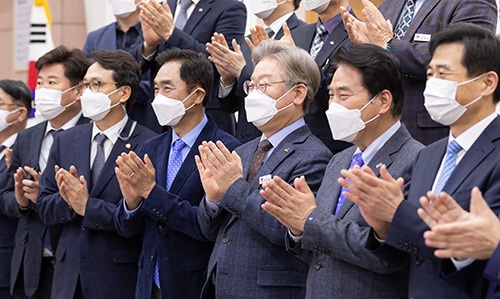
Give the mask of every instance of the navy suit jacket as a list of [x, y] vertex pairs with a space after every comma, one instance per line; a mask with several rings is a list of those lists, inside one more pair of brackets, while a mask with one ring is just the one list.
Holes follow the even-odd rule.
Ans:
[[[30, 297], [34, 295], [38, 288], [42, 264], [43, 244], [42, 240], [48, 227], [44, 224], [35, 211], [33, 204], [28, 211], [21, 211], [18, 206], [14, 193], [14, 180], [13, 175], [19, 167], [27, 166], [39, 168], [39, 159], [41, 151], [41, 145], [45, 132], [47, 123], [46, 121], [20, 132], [16, 141], [13, 147], [13, 152], [6, 187], [2, 191], [0, 199], [0, 210], [11, 217], [15, 217], [19, 218], [18, 226], [16, 232], [14, 253], [12, 259], [10, 281], [10, 287], [12, 293], [20, 272], [23, 272], [23, 279], [26, 295]], [[56, 249], [59, 232], [57, 227], [50, 227], [51, 233], [52, 248]], [[81, 117], [76, 125], [88, 123], [88, 119]]]
[[[444, 139], [429, 146], [421, 151], [415, 163], [412, 174], [412, 181], [408, 198], [400, 204], [394, 216], [385, 244], [381, 246], [376, 246], [376, 241], [368, 239], [368, 246], [377, 254], [399, 266], [408, 269], [409, 262], [410, 276], [409, 297], [418, 298], [469, 298], [466, 295], [439, 277], [439, 260], [434, 255], [434, 249], [426, 246], [422, 235], [428, 228], [424, 222], [419, 218], [416, 212], [419, 206], [419, 198], [431, 189], [442, 160], [445, 154], [448, 140]], [[473, 187], [477, 186], [483, 193], [489, 205], [496, 213], [500, 212], [500, 117], [498, 115], [479, 137], [458, 164], [442, 190], [451, 195], [463, 208], [468, 210], [470, 205], [470, 193]]]
[[207, 211], [205, 200], [201, 202], [199, 213], [199, 221], [202, 231], [208, 239], [217, 241], [209, 261], [207, 281], [202, 292], [202, 298], [209, 298], [214, 293], [211, 289], [213, 278], [215, 282], [215, 298], [303, 298], [305, 294], [305, 285], [308, 265], [286, 252], [284, 235], [287, 229], [260, 207], [265, 201], [260, 194], [259, 177], [266, 175], [278, 176], [292, 185], [294, 179], [304, 175], [311, 189], [315, 193], [319, 186], [326, 166], [332, 155], [328, 149], [311, 133], [307, 126], [302, 126], [289, 134], [274, 150], [263, 164], [252, 183], [246, 181], [253, 156], [259, 144], [260, 137], [237, 148], [236, 152], [240, 155], [243, 167], [243, 178], [237, 180], [227, 191], [220, 204], [221, 209], [214, 218]]
[[[221, 106], [224, 111], [231, 113], [238, 111], [238, 122], [236, 126], [236, 138], [243, 143], [247, 142], [257, 137], [261, 136], [262, 132], [257, 129], [254, 125], [247, 120], [244, 99], [246, 95], [243, 90], [243, 83], [251, 78], [254, 69], [250, 49], [243, 38], [240, 43], [241, 50], [246, 62], [246, 64], [242, 70], [240, 75], [237, 79], [230, 93], [227, 97], [223, 98], [217, 97], [221, 103]], [[294, 12], [286, 21], [292, 35], [295, 39], [295, 33], [297, 29], [304, 27], [306, 23], [299, 19]], [[283, 37], [283, 30], [282, 28], [276, 33], [275, 40], [278, 40]]]
[[[215, 32], [223, 34], [230, 45], [232, 39], [241, 40], [244, 34], [246, 24], [245, 21], [247, 16], [245, 4], [237, 0], [200, 0], [182, 30], [175, 28], [172, 33], [168, 41], [162, 41], [159, 46], [156, 53], [160, 53], [168, 48], [176, 47], [182, 49], [190, 49], [208, 55], [205, 48], [205, 44], [211, 41], [211, 38]], [[214, 80], [211, 98], [207, 104], [206, 109], [206, 113], [212, 117], [216, 123], [218, 127], [234, 135], [235, 125], [235, 120], [233, 115], [222, 111], [220, 104], [216, 99], [219, 82], [219, 76], [216, 74]], [[142, 43], [131, 51], [132, 55], [139, 61], [143, 61], [143, 71], [151, 68], [151, 79], [155, 78], [158, 68], [154, 61], [145, 61], [142, 57]], [[172, 13], [175, 13], [177, 2], [176, 0], [167, 0]], [[146, 117], [152, 117], [156, 119], [154, 112], [148, 104], [148, 112]]]
[[[426, 81], [426, 67], [431, 58], [428, 47], [428, 41], [417, 38], [417, 34], [424, 35], [430, 37], [448, 25], [454, 23], [463, 22], [474, 23], [495, 33], [497, 20], [497, 12], [495, 0], [425, 0], [412, 21], [404, 37], [400, 40], [393, 40], [391, 44], [391, 53], [400, 60], [405, 92], [405, 102], [402, 119], [415, 139], [427, 145], [448, 135], [448, 128], [433, 121], [424, 107], [424, 100], [423, 93]], [[398, 0], [385, 0], [379, 8], [384, 17], [390, 20], [395, 29], [398, 23], [399, 18], [406, 1]]]
[[138, 154], [141, 158], [147, 153], [156, 169], [156, 185], [151, 192], [148, 198], [144, 200], [137, 214], [133, 217], [126, 219], [122, 201], [116, 210], [114, 219], [118, 232], [125, 237], [131, 237], [144, 234], [143, 244], [139, 264], [139, 271], [135, 299], [145, 299], [151, 297], [155, 264], [159, 259], [160, 284], [163, 298], [199, 298], [202, 286], [205, 280], [206, 269], [213, 245], [202, 233], [197, 222], [198, 206], [204, 196], [204, 192], [194, 158], [198, 153], [198, 146], [203, 141], [215, 141], [220, 140], [232, 151], [239, 143], [235, 138], [218, 128], [213, 120], [209, 120], [198, 137], [194, 145], [189, 152], [173, 182], [169, 191], [166, 190], [166, 177], [170, 147], [172, 140], [172, 131], [170, 130], [148, 141], [140, 149]]
[[[153, 132], [138, 124], [134, 131], [130, 133], [133, 120], [129, 120], [121, 133], [125, 138], [118, 138], [112, 149], [95, 185], [92, 185], [90, 156], [92, 139], [92, 124], [78, 126], [60, 133], [56, 136], [48, 159], [47, 166], [40, 179], [40, 195], [35, 209], [42, 220], [48, 225], [62, 225], [62, 230], [58, 246], [55, 252], [56, 259], [52, 289], [52, 298], [73, 298], [79, 279], [85, 298], [134, 298], [135, 284], [137, 277], [137, 264], [140, 252], [142, 236], [128, 239], [117, 235], [113, 219], [114, 212], [122, 196], [114, 170], [116, 166], [115, 159], [121, 153], [135, 149], [146, 140], [155, 136]], [[76, 167], [79, 176], [84, 176], [87, 183], [89, 195], [84, 217], [75, 214], [60, 195], [55, 178], [55, 164], [67, 170], [72, 164]]]

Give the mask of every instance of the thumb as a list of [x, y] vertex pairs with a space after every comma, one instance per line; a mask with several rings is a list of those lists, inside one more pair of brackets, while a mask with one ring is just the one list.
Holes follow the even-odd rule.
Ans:
[[479, 214], [484, 211], [488, 209], [489, 209], [489, 207], [482, 194], [478, 187], [474, 187], [471, 192], [470, 212], [475, 215]]
[[148, 169], [154, 169], [154, 167], [151, 160], [150, 159], [148, 154], [145, 154], [144, 156], [144, 160], [145, 164]]
[[87, 183], [83, 175], [82, 174], [79, 178], [80, 183], [85, 186], [86, 189], [87, 187]]
[[288, 36], [289, 35], [291, 34], [290, 30], [287, 24], [287, 22], [284, 23], [282, 28], [283, 28], [284, 35]]

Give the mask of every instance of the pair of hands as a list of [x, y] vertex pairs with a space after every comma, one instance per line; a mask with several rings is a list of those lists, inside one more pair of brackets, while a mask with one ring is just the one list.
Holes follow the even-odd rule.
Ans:
[[[242, 69], [247, 65], [240, 46], [234, 38], [231, 42], [234, 50], [231, 50], [223, 34], [215, 33], [211, 40], [211, 42], [206, 44], [206, 51], [211, 55], [207, 58], [216, 66], [217, 70], [221, 77], [221, 83], [225, 86], [230, 86], [238, 77], [239, 79]], [[259, 24], [249, 30], [252, 38], [245, 37], [245, 40], [251, 52], [263, 41], [269, 38], [263, 26]], [[295, 46], [290, 30], [285, 22], [283, 26], [284, 36], [279, 40], [291, 45]]]
[[154, 0], [144, 0], [139, 4], [140, 14], [139, 13], [144, 40], [142, 53], [145, 57], [153, 54], [162, 39], [166, 41], [169, 39], [175, 27], [174, 18], [166, 0], [161, 4]]

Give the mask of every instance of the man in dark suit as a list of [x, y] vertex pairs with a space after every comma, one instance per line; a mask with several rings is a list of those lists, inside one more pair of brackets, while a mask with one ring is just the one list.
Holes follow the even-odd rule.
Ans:
[[[262, 207], [288, 228], [287, 241], [287, 248], [310, 265], [306, 289], [306, 298], [407, 298], [407, 276], [395, 270], [382, 259], [374, 255], [365, 248], [370, 229], [355, 205], [343, 197], [341, 186], [335, 183], [339, 176], [341, 169], [348, 169], [354, 161], [374, 168], [377, 176], [382, 164], [397, 175], [405, 178], [407, 191], [409, 184], [412, 165], [419, 151], [423, 146], [412, 138], [399, 120], [403, 105], [403, 88], [398, 61], [383, 49], [372, 45], [349, 45], [339, 50], [334, 58], [337, 69], [334, 75], [329, 89], [331, 110], [326, 111], [330, 119], [334, 138], [343, 138], [356, 134], [352, 141], [354, 146], [335, 155], [328, 165], [319, 190], [316, 199], [304, 180], [297, 180], [294, 188], [277, 177], [264, 184], [262, 195], [267, 201]], [[358, 110], [363, 109], [361, 114], [350, 118], [340, 118], [336, 113], [345, 113], [343, 109]], [[367, 125], [358, 132], [349, 130], [359, 119]]]
[[113, 220], [113, 214], [121, 198], [119, 186], [114, 172], [115, 158], [122, 152], [134, 149], [148, 139], [154, 136], [153, 132], [129, 119], [126, 113], [125, 104], [132, 103], [138, 89], [140, 78], [140, 66], [127, 52], [102, 50], [93, 52], [92, 57], [95, 62], [89, 68], [80, 86], [82, 93], [81, 99], [83, 115], [94, 121], [60, 133], [56, 137], [49, 156], [47, 167], [40, 180], [40, 197], [35, 208], [42, 220], [49, 225], [61, 225], [62, 229], [58, 246], [55, 255], [56, 259], [51, 298], [134, 298], [135, 284], [137, 277], [137, 267], [142, 237], [126, 239], [117, 234]]
[[367, 244], [376, 254], [401, 267], [409, 268], [410, 274], [409, 297], [418, 298], [467, 298], [467, 296], [438, 277], [438, 260], [433, 253], [433, 249], [425, 245], [423, 234], [427, 229], [426, 225], [417, 215], [418, 200], [429, 191], [438, 194], [443, 191], [449, 194], [465, 209], [469, 206], [471, 189], [476, 186], [483, 191], [489, 204], [496, 213], [500, 212], [499, 208], [500, 188], [500, 119], [495, 111], [496, 103], [500, 101], [500, 89], [498, 85], [498, 71], [500, 64], [498, 57], [498, 42], [493, 33], [476, 25], [461, 23], [451, 25], [433, 36], [429, 46], [432, 57], [427, 70], [428, 79], [424, 93], [426, 109], [434, 120], [446, 125], [450, 125], [450, 136], [434, 143], [421, 151], [413, 167], [412, 178], [409, 194], [406, 201], [400, 187], [403, 182], [402, 178], [394, 179], [385, 169], [381, 169], [381, 178], [373, 177], [368, 167], [341, 172], [348, 180], [340, 179], [340, 183], [351, 191], [345, 196], [358, 205], [364, 218], [373, 229]]
[[[488, 205], [478, 188], [473, 188], [471, 194], [470, 213], [465, 210], [450, 196], [443, 192], [439, 197], [429, 192], [428, 197], [420, 200], [423, 208], [418, 210], [419, 215], [432, 230], [424, 234], [427, 246], [437, 248], [434, 253], [436, 257], [442, 258], [440, 270], [442, 277], [466, 292], [473, 298], [482, 298], [495, 299], [500, 295], [500, 246], [500, 220]], [[462, 260], [466, 261], [464, 265], [456, 267], [451, 259]]]
[[[207, 51], [210, 55], [209, 58], [215, 65], [220, 75], [220, 84], [218, 87], [218, 98], [221, 104], [222, 109], [230, 113], [238, 112], [238, 119], [236, 127], [236, 136], [243, 144], [263, 134], [256, 127], [247, 120], [244, 99], [246, 95], [243, 90], [243, 83], [251, 78], [253, 70], [253, 64], [251, 60], [251, 50], [245, 39], [241, 40], [238, 47], [235, 40], [231, 41], [233, 44], [234, 51], [230, 50], [223, 35], [216, 34], [211, 43], [207, 44]], [[254, 10], [254, 14], [262, 19], [267, 28], [265, 29], [260, 25], [256, 25], [256, 29], [262, 29], [270, 39], [280, 40], [284, 35], [283, 26], [285, 22], [292, 35], [300, 28], [306, 26], [306, 23], [298, 19], [294, 11], [299, 8], [300, 0], [278, 1], [274, 0], [276, 7], [269, 13], [269, 9], [263, 6], [274, 1], [262, 1], [251, 2], [249, 7]], [[251, 35], [246, 37], [251, 39]]]
[[10, 289], [15, 298], [50, 298], [54, 260], [54, 252], [57, 246], [58, 234], [58, 227], [49, 227], [44, 224], [35, 210], [35, 206], [38, 199], [39, 191], [38, 183], [41, 171], [45, 170], [50, 149], [54, 140], [52, 131], [64, 130], [89, 121], [81, 117], [80, 92], [77, 85], [83, 78], [88, 66], [87, 58], [81, 50], [70, 50], [61, 46], [48, 52], [38, 59], [35, 65], [38, 70], [37, 87], [35, 94], [35, 100], [37, 111], [47, 120], [35, 126], [20, 132], [14, 146], [6, 186], [0, 198], [2, 212], [10, 216], [19, 218], [18, 227], [16, 232], [14, 253], [12, 258], [11, 281]]
[[[362, 0], [366, 14], [371, 16], [365, 28], [372, 29], [359, 35], [360, 27], [351, 24], [361, 22], [344, 11], [343, 15], [351, 40], [356, 43], [372, 43], [388, 49], [400, 60], [405, 89], [405, 106], [402, 119], [413, 137], [426, 145], [445, 137], [448, 133], [448, 127], [432, 120], [425, 108], [423, 95], [426, 79], [426, 67], [431, 58], [428, 49], [429, 39], [438, 32], [450, 24], [464, 22], [477, 24], [494, 33], [496, 29], [497, 19], [497, 10], [495, 0], [386, 0], [380, 5], [379, 10], [368, 0]], [[359, 36], [364, 36], [370, 39], [360, 39]], [[390, 19], [390, 24], [385, 21]], [[410, 25], [404, 25], [406, 21]]]
[[[141, 3], [139, 7], [144, 38], [144, 43], [137, 46], [132, 52], [134, 57], [140, 61], [144, 61], [143, 70], [151, 67], [151, 60], [155, 53], [160, 53], [168, 48], [175, 47], [182, 49], [189, 49], [206, 54], [205, 45], [211, 38], [215, 32], [224, 34], [229, 41], [233, 39], [240, 40], [243, 36], [246, 23], [246, 9], [244, 4], [237, 0], [200, 0], [196, 1], [184, 0], [172, 0], [164, 1], [162, 5], [155, 0], [148, 0]], [[206, 107], [206, 113], [214, 119], [218, 127], [234, 135], [235, 123], [234, 116], [221, 110], [219, 102], [215, 99], [216, 91], [214, 87]], [[214, 76], [213, 87], [218, 86], [218, 76]], [[154, 65], [150, 76], [155, 77], [157, 69]], [[150, 108], [149, 116], [154, 118], [153, 112]]]
[[[6, 185], [8, 169], [7, 154], [17, 138], [18, 133], [26, 127], [29, 114], [31, 110], [31, 92], [27, 85], [21, 81], [11, 80], [0, 80], [0, 178], [0, 189], [3, 189]], [[0, 297], [3, 298], [13, 298], [10, 294], [10, 278], [11, 264], [14, 246], [14, 240], [18, 219], [9, 217], [2, 213], [2, 209], [0, 209], [0, 266]]]
[[209, 264], [207, 278], [201, 298], [303, 298], [308, 265], [286, 252], [284, 239], [285, 227], [260, 208], [264, 200], [259, 193], [260, 185], [276, 174], [291, 184], [295, 178], [302, 176], [307, 178], [313, 192], [317, 190], [324, 170], [331, 156], [330, 152], [310, 131], [304, 121], [303, 117], [319, 86], [320, 76], [318, 68], [306, 51], [275, 41], [264, 41], [253, 52], [252, 59], [255, 63], [252, 81], [248, 88], [253, 100], [253, 109], [246, 111], [262, 133], [261, 137], [247, 143], [230, 152], [222, 142], [205, 142], [200, 148], [200, 157], [195, 157], [207, 198], [201, 202], [198, 216], [201, 229], [207, 238], [216, 242]]
[[[116, 171], [124, 199], [115, 212], [115, 223], [120, 234], [127, 237], [144, 234], [136, 292], [136, 298], [199, 298], [205, 278], [206, 269], [213, 245], [201, 232], [197, 220], [198, 206], [204, 194], [194, 157], [202, 140], [222, 140], [233, 150], [238, 144], [236, 139], [216, 126], [214, 121], [204, 114], [204, 105], [208, 102], [213, 80], [213, 68], [208, 59], [201, 54], [190, 50], [181, 50], [174, 48], [165, 51], [158, 56], [157, 61], [162, 66], [155, 79], [155, 90], [157, 95], [153, 103], [159, 122], [163, 125], [169, 125], [172, 129], [146, 142], [137, 153], [122, 154], [117, 161], [119, 167]], [[176, 160], [178, 143], [186, 145], [180, 150], [181, 160]], [[181, 108], [176, 110], [168, 104], [173, 102]], [[177, 164], [178, 172], [174, 173]]]
[[[87, 57], [91, 57], [91, 53], [96, 50], [122, 50], [129, 51], [137, 44], [143, 44], [142, 28], [139, 19], [139, 11], [136, 5], [140, 4], [140, 0], [130, 0], [126, 3], [119, 1], [112, 0], [109, 2], [117, 22], [113, 22], [89, 33], [88, 34], [83, 49]], [[143, 125], [159, 133], [161, 132], [161, 128], [154, 119], [146, 116], [153, 93], [150, 80], [150, 72], [148, 71], [141, 74], [140, 91], [134, 103], [134, 107], [129, 108], [129, 116]]]

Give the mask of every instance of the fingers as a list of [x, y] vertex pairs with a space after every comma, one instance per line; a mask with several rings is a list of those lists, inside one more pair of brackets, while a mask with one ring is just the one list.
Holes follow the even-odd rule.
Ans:
[[27, 173], [31, 174], [32, 177], [34, 181], [38, 182], [40, 177], [40, 175], [41, 173], [36, 171], [35, 169], [27, 166], [25, 166], [24, 169]]
[[302, 177], [295, 179], [294, 184], [295, 189], [303, 193], [312, 193], [312, 192], [306, 181], [304, 176], [300, 176]]
[[245, 39], [245, 41], [251, 52], [253, 52], [253, 51], [255, 48], [255, 46], [251, 39], [250, 39], [247, 37], [243, 38]]
[[232, 41], [232, 45], [235, 52], [241, 54], [242, 52], [241, 53], [241, 48], [240, 46], [234, 38]]
[[471, 198], [470, 209], [471, 213], [476, 214], [478, 214], [489, 209], [490, 209], [481, 192], [478, 187], [474, 187], [471, 192]]

